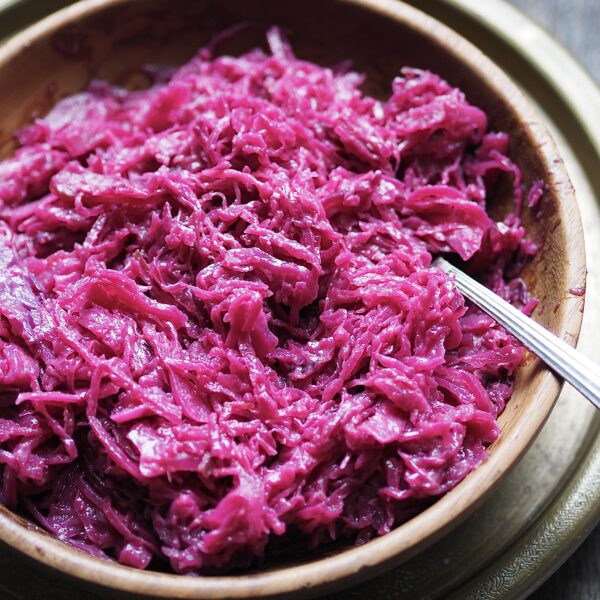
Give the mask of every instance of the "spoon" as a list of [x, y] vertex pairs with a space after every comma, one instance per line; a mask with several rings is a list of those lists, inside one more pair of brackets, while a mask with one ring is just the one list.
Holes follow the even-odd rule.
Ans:
[[553, 371], [574, 387], [596, 407], [600, 409], [600, 367], [586, 357], [494, 293], [442, 258], [438, 258], [433, 261], [432, 266], [442, 269], [446, 274], [454, 276], [456, 286], [461, 293], [488, 314], [541, 359]]

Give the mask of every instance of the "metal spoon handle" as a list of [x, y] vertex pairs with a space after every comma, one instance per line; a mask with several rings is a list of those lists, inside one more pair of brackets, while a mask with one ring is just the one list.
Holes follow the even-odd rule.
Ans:
[[439, 258], [434, 261], [432, 266], [440, 268], [448, 274], [454, 275], [457, 288], [465, 296], [486, 312], [544, 361], [546, 365], [580, 392], [593, 404], [600, 409], [600, 367], [586, 357], [494, 293], [443, 259]]

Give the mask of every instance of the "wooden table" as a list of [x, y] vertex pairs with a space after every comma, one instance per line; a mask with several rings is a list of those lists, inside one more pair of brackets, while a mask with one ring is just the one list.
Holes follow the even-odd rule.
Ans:
[[[511, 0], [511, 2], [542, 25], [576, 56], [579, 61], [588, 69], [596, 81], [600, 83], [600, 36], [597, 31], [600, 26], [600, 0]], [[600, 600], [600, 525], [568, 561], [535, 593], [530, 596], [530, 600]], [[593, 242], [600, 243], [600, 239]]]

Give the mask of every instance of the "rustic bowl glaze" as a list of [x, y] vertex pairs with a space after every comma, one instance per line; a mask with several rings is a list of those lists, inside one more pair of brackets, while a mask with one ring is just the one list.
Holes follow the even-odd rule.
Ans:
[[[91, 78], [104, 78], [119, 84], [140, 87], [147, 83], [137, 68], [144, 63], [177, 64], [185, 62], [211, 35], [229, 25], [247, 20], [282, 25], [287, 31], [298, 56], [329, 65], [351, 58], [355, 68], [367, 74], [366, 92], [385, 97], [394, 74], [405, 65], [432, 69], [465, 91], [470, 101], [487, 110], [492, 128], [511, 134], [511, 155], [521, 166], [526, 184], [542, 176], [550, 187], [537, 217], [525, 218], [529, 236], [542, 241], [542, 248], [524, 275], [541, 304], [536, 319], [572, 344], [576, 343], [581, 323], [583, 298], [568, 291], [586, 285], [583, 235], [573, 191], [557, 150], [541, 119], [512, 82], [494, 64], [463, 38], [428, 16], [395, 0], [304, 0], [300, 2], [225, 0], [83, 0], [41, 21], [0, 47], [0, 156], [7, 156], [14, 148], [10, 132], [48, 110], [60, 97], [83, 89]], [[223, 577], [192, 577], [137, 570], [88, 556], [56, 540], [25, 519], [0, 506], [0, 541], [61, 573], [83, 580], [81, 584], [107, 587], [122, 598], [124, 592], [167, 598], [311, 597], [367, 579], [424, 549], [470, 514], [524, 453], [549, 415], [560, 390], [560, 382], [531, 355], [518, 372], [514, 395], [500, 419], [502, 435], [490, 448], [490, 459], [431, 507], [387, 535], [359, 547], [331, 547], [320, 554], [268, 563], [262, 570], [248, 574]], [[237, 52], [263, 43], [260, 32], [250, 32], [223, 46], [222, 51]], [[490, 209], [495, 216], [509, 211], [508, 180], [499, 185]]]

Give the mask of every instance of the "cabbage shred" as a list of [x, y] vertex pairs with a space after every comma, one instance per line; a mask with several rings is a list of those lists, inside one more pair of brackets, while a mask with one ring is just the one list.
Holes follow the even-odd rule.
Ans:
[[[508, 333], [464, 299], [444, 272], [429, 267], [434, 254], [453, 253], [498, 293], [529, 312], [535, 306], [518, 274], [537, 246], [526, 239], [517, 212], [498, 224], [486, 214], [486, 199], [500, 172], [512, 175], [517, 207], [523, 196], [520, 170], [508, 157], [508, 135], [488, 131], [486, 114], [434, 73], [406, 68], [394, 79], [390, 98], [383, 103], [360, 92], [363, 76], [343, 68], [329, 69], [298, 59], [277, 28], [267, 33], [271, 51], [254, 50], [240, 57], [214, 56], [208, 47], [179, 70], [155, 70], [156, 81], [148, 90], [131, 92], [94, 81], [86, 91], [61, 100], [48, 115], [17, 133], [21, 147], [0, 165], [0, 500], [29, 514], [54, 536], [91, 554], [141, 568], [166, 560], [177, 573], [198, 573], [249, 565], [294, 535], [315, 546], [340, 537], [361, 543], [390, 531], [456, 485], [486, 458], [486, 446], [499, 436], [497, 418], [509, 398], [523, 349]], [[544, 189], [536, 183], [535, 202]]]

